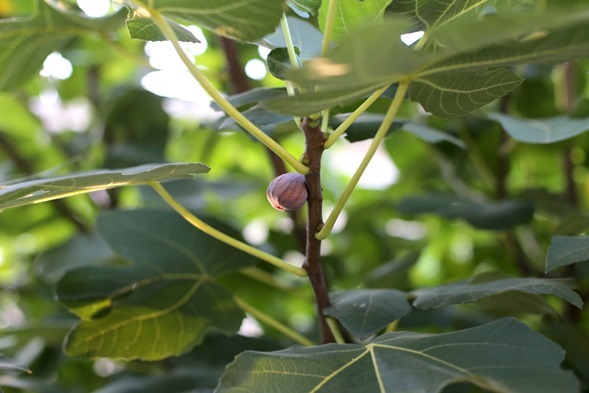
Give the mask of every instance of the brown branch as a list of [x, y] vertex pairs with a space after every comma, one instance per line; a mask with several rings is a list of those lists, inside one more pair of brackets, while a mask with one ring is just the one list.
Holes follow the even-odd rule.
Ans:
[[321, 324], [321, 343], [328, 343], [335, 342], [335, 339], [325, 320], [324, 309], [330, 305], [328, 293], [328, 287], [320, 255], [321, 241], [314, 236], [323, 227], [322, 212], [323, 199], [320, 174], [321, 166], [321, 159], [324, 149], [324, 137], [317, 122], [307, 117], [302, 120], [302, 125], [306, 141], [305, 159], [311, 171], [305, 177], [308, 194], [308, 213], [306, 249], [306, 258], [302, 268], [306, 270], [315, 295], [315, 299]]
[[[20, 171], [29, 176], [38, 172], [33, 165], [11, 142], [4, 134], [1, 130], [0, 132], [0, 149], [7, 155]], [[68, 220], [80, 231], [84, 233], [88, 232], [89, 228], [85, 222], [79, 217], [77, 213], [70, 208], [63, 200], [55, 200], [50, 203], [62, 217]]]

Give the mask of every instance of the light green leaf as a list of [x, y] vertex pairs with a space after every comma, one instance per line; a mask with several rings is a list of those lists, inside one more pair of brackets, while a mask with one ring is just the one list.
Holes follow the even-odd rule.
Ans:
[[[231, 104], [237, 108], [245, 107], [246, 106], [257, 103], [264, 100], [270, 100], [282, 96], [286, 95], [286, 90], [283, 88], [271, 88], [259, 87], [261, 88], [256, 88], [240, 93], [227, 97], [227, 99]], [[211, 107], [218, 111], [222, 111], [221, 107], [217, 104], [215, 102], [211, 102]]]
[[60, 10], [45, 1], [37, 1], [37, 12], [33, 17], [24, 18], [0, 19], [0, 90], [6, 90], [11, 89], [25, 82], [39, 71], [45, 58], [52, 52], [60, 49], [71, 40], [81, 35], [94, 31], [112, 32], [124, 24], [126, 10], [122, 9], [116, 14], [104, 18], [94, 19], [84, 18], [78, 14]]
[[[166, 41], [167, 39], [164, 35], [150, 18], [134, 15], [126, 21], [127, 27], [132, 38], [147, 41]], [[173, 21], [167, 21], [172, 28], [180, 42], [187, 42], [196, 43], [200, 42], [192, 33]]]
[[123, 186], [138, 185], [144, 185], [154, 182], [194, 177], [198, 174], [206, 173], [210, 170], [206, 165], [198, 163], [171, 163], [169, 164], [151, 164], [117, 170], [105, 170], [86, 172], [51, 178], [28, 181], [7, 186], [0, 186], [0, 209], [10, 208], [48, 201], [91, 192], [99, 190], [110, 189]]
[[523, 82], [521, 78], [508, 69], [504, 68], [475, 71], [465, 70], [439, 73], [417, 78], [412, 82], [409, 92], [410, 98], [414, 101], [421, 103], [424, 109], [441, 118], [448, 118], [466, 114], [487, 104], [513, 91]]
[[244, 1], [226, 0], [152, 0], [149, 5], [154, 9], [169, 17], [176, 18], [185, 22], [199, 24], [211, 30], [220, 35], [226, 36], [245, 41], [255, 41], [274, 31], [279, 22], [285, 7], [285, 0], [248, 0]]
[[560, 267], [576, 263], [589, 261], [589, 236], [554, 236], [552, 240], [547, 253], [545, 270], [548, 272]]
[[[337, 0], [335, 3], [335, 16], [332, 31], [332, 40], [335, 42], [340, 42], [352, 31], [358, 26], [374, 24], [382, 21], [385, 9], [390, 4], [392, 0], [373, 0], [369, 1], [359, 0]], [[329, 0], [325, 0], [321, 2], [318, 14], [319, 28], [324, 32], [328, 12]]]
[[312, 14], [316, 14], [322, 2], [322, 0], [291, 0], [291, 1], [295, 6], [298, 9], [305, 12]]
[[340, 291], [330, 294], [332, 305], [325, 310], [326, 315], [337, 318], [350, 333], [355, 337], [359, 339], [364, 339], [371, 335], [383, 329], [392, 322], [401, 318], [406, 315], [411, 311], [411, 307], [406, 297], [406, 294], [400, 291], [392, 289], [360, 289], [356, 290]]
[[262, 105], [272, 111], [285, 114], [300, 116], [304, 116], [319, 112], [324, 109], [328, 109], [340, 105], [352, 102], [371, 92], [383, 86], [377, 85], [360, 88], [354, 87], [351, 88], [339, 89], [317, 92], [306, 92], [289, 97], [285, 96], [261, 102]]
[[474, 10], [478, 7], [490, 1], [488, 0], [395, 0], [388, 9], [391, 13], [404, 16], [409, 18], [413, 21], [412, 31], [425, 31], [429, 34], [433, 34], [434, 30]]
[[427, 334], [404, 332], [388, 333], [365, 345], [351, 344], [332, 344], [313, 347], [294, 347], [281, 351], [266, 353], [248, 351], [237, 356], [235, 361], [229, 365], [215, 392], [220, 393], [254, 392], [267, 393], [279, 391], [285, 393], [307, 393], [311, 392], [332, 393], [352, 392], [359, 393], [397, 393], [408, 392], [439, 393], [445, 386], [458, 382], [467, 382], [493, 392], [543, 393], [572, 392], [579, 390], [579, 384], [572, 372], [561, 370], [559, 366], [564, 357], [564, 351], [560, 347], [515, 319], [506, 318], [482, 326], [446, 334]]
[[[57, 297], [71, 310], [83, 319], [71, 333], [66, 343], [66, 351], [74, 356], [156, 360], [186, 352], [199, 343], [209, 331], [216, 330], [228, 334], [236, 333], [244, 316], [233, 299], [233, 295], [214, 282], [214, 277], [255, 264], [256, 258], [230, 247], [194, 228], [175, 212], [147, 210], [105, 212], [98, 220], [99, 232], [117, 253], [131, 261], [131, 264], [118, 267], [86, 267], [68, 272], [58, 284]], [[231, 230], [215, 224], [223, 232], [233, 234]]]
[[411, 292], [416, 297], [413, 303], [414, 307], [428, 310], [455, 304], [461, 304], [475, 302], [481, 299], [503, 293], [513, 291], [535, 294], [548, 294], [556, 296], [574, 305], [579, 308], [582, 308], [583, 302], [579, 295], [571, 289], [571, 285], [561, 280], [557, 280], [536, 278], [509, 278], [475, 283], [468, 280], [456, 282], [435, 287], [421, 289]]
[[585, 118], [573, 118], [566, 116], [558, 116], [540, 119], [521, 119], [508, 115], [497, 113], [493, 113], [488, 116], [494, 120], [500, 123], [507, 133], [513, 138], [521, 142], [532, 143], [548, 144], [568, 139], [589, 131], [589, 119]]

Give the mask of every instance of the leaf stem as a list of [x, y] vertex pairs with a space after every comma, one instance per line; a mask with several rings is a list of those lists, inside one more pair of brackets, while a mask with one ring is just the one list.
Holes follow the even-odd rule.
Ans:
[[283, 12], [281, 20], [281, 26], [289, 58], [292, 68], [295, 69], [300, 67], [299, 61], [297, 56], [292, 38], [289, 27], [287, 16]]
[[326, 317], [326, 322], [330, 329], [335, 339], [336, 343], [341, 344], [345, 344], [346, 342], [340, 330], [338, 323], [335, 319], [331, 317]]
[[270, 326], [280, 332], [294, 341], [304, 346], [311, 346], [315, 345], [314, 343], [299, 333], [295, 331], [289, 327], [285, 325], [246, 302], [242, 299], [236, 296], [234, 300], [243, 311], [250, 314], [261, 322], [266, 324]]
[[194, 215], [177, 201], [173, 197], [159, 182], [153, 182], [149, 184], [162, 198], [169, 205], [185, 219], [194, 226], [205, 233], [218, 240], [233, 247], [249, 254], [261, 260], [269, 263], [284, 270], [301, 277], [307, 277], [306, 271], [300, 267], [294, 266], [283, 260], [229, 236], [205, 223]]
[[190, 73], [216, 103], [232, 118], [242, 127], [267, 147], [274, 152], [298, 172], [304, 174], [310, 170], [300, 162], [277, 142], [272, 139], [256, 126], [248, 119], [227, 100], [221, 94], [198, 68], [188, 57], [180, 46], [176, 35], [162, 15], [156, 10], [150, 10], [151, 18], [164, 35], [172, 44], [178, 55], [187, 68]]
[[327, 149], [332, 146], [335, 142], [358, 118], [361, 115], [386, 91], [390, 85], [387, 85], [377, 90], [369, 97], [351, 114], [338, 126], [334, 132], [330, 134], [324, 145], [324, 148]]
[[333, 27], [335, 19], [336, 11], [336, 0], [329, 0], [327, 11], [326, 20], [324, 30], [324, 34], [322, 44], [322, 48], [321, 52], [323, 56], [329, 50], [333, 31]]
[[403, 101], [410, 82], [406, 80], [399, 83], [397, 90], [389, 108], [373, 140], [359, 166], [347, 185], [325, 222], [323, 228], [315, 234], [315, 237], [322, 240], [326, 238], [331, 232], [337, 218], [343, 209], [346, 203], [359, 181], [364, 171], [375, 154], [380, 143], [387, 133]]

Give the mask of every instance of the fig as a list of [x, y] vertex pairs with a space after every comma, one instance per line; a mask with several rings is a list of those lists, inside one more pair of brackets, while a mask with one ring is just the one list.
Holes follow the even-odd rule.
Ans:
[[304, 175], [297, 173], [286, 173], [275, 178], [269, 185], [266, 192], [268, 200], [275, 209], [283, 211], [293, 211], [298, 209], [304, 205], [307, 200], [308, 196]]

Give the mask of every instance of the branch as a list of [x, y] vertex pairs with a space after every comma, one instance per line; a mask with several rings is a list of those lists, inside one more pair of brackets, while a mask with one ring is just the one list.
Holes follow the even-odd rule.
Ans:
[[308, 193], [308, 216], [306, 240], [306, 257], [303, 267], [306, 271], [313, 289], [321, 325], [322, 343], [328, 343], [335, 342], [335, 338], [328, 324], [324, 311], [330, 304], [327, 285], [320, 254], [321, 240], [314, 236], [323, 227], [322, 212], [323, 197], [320, 174], [321, 166], [321, 159], [324, 149], [324, 139], [318, 121], [305, 117], [302, 122], [306, 143], [306, 149], [304, 155], [308, 161], [310, 172], [304, 176]]

